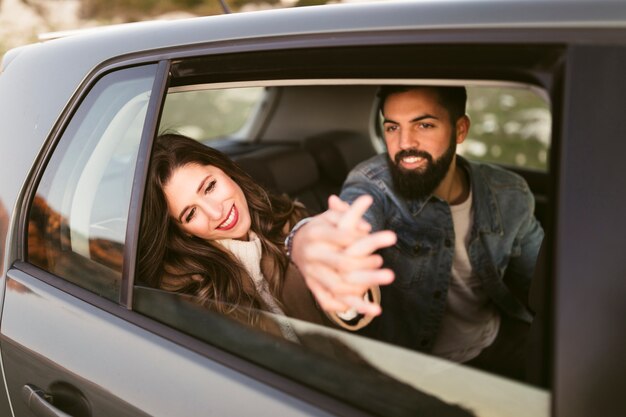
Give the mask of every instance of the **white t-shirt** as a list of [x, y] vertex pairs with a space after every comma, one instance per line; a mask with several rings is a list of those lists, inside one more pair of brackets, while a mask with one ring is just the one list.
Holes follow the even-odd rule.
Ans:
[[468, 249], [473, 216], [472, 209], [472, 196], [471, 191], [469, 197], [460, 204], [450, 206], [453, 220], [455, 236], [455, 249], [450, 282], [447, 297], [447, 303], [440, 330], [433, 348], [432, 354], [458, 362], [465, 362], [474, 358], [486, 347], [492, 344], [498, 333], [500, 322], [500, 316], [494, 305], [485, 293], [478, 277], [474, 276], [469, 258]]

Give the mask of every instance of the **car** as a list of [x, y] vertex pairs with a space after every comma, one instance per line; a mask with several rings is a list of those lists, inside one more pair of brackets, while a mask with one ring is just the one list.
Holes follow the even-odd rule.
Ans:
[[[0, 392], [0, 416], [193, 416], [208, 415], [371, 416], [533, 416], [574, 417], [626, 415], [624, 390], [626, 338], [625, 224], [621, 208], [626, 204], [624, 159], [626, 127], [626, 2], [612, 0], [528, 1], [441, 0], [324, 5], [162, 21], [138, 22], [66, 33], [6, 52], [0, 67], [0, 227], [1, 305], [0, 346], [3, 388]], [[546, 233], [533, 287], [532, 377], [520, 382], [348, 332], [290, 319], [302, 343], [289, 342], [202, 308], [187, 297], [147, 286], [137, 272], [138, 249], [141, 213], [152, 145], [159, 132], [178, 131], [227, 154], [267, 189], [299, 199], [314, 213], [325, 210], [327, 196], [337, 192], [352, 166], [383, 151], [375, 91], [381, 84], [467, 85], [472, 131], [460, 152], [468, 158], [487, 161], [515, 171], [527, 180], [537, 203], [536, 214]]]

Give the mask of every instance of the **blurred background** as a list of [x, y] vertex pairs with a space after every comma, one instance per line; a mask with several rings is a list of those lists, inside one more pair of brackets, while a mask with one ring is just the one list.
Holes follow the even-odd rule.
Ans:
[[[220, 0], [0, 0], [0, 55], [13, 47], [37, 41], [40, 34], [111, 24], [154, 19], [173, 19], [196, 16], [219, 14], [223, 13]], [[280, 7], [296, 7], [343, 1], [341, 0], [224, 0], [232, 12], [266, 9]]]

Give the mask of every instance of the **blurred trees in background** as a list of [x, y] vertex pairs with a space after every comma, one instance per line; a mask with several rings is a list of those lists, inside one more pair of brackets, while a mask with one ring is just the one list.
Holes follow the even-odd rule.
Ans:
[[[81, 17], [85, 19], [125, 21], [124, 22], [143, 20], [165, 14], [176, 12], [185, 12], [197, 15], [210, 15], [223, 13], [222, 7], [219, 0], [82, 0], [81, 11]], [[325, 4], [327, 0], [294, 0], [283, 3], [279, 0], [223, 0], [232, 12], [236, 12], [246, 8], [264, 8], [292, 6], [303, 6]]]
[[167, 13], [183, 11], [195, 14], [218, 14], [222, 12], [220, 1], [189, 0], [82, 0], [81, 11], [81, 17], [85, 19], [133, 21], [144, 20], [149, 17], [155, 16]]
[[231, 12], [249, 11], [262, 9], [305, 6], [325, 4], [330, 1], [338, 2], [342, 0], [0, 0], [0, 57], [9, 49], [29, 43], [37, 42], [39, 36], [46, 33], [78, 29], [104, 25], [162, 18], [177, 18], [220, 14], [224, 13], [221, 3], [223, 1]]

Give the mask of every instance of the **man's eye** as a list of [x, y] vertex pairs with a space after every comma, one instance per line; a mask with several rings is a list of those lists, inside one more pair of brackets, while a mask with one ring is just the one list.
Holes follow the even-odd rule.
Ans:
[[425, 129], [433, 128], [434, 126], [433, 124], [429, 123], [420, 123], [419, 126], [420, 128]]
[[205, 190], [205, 194], [206, 194], [213, 190], [216, 184], [216, 180], [215, 179], [211, 181], [210, 181]]
[[385, 132], [394, 132], [398, 130], [398, 126], [394, 125], [387, 125], [389, 126], [385, 126]]
[[194, 208], [192, 209], [191, 209], [185, 218], [185, 223], [189, 223], [193, 218], [195, 215], [195, 213], [196, 209]]

